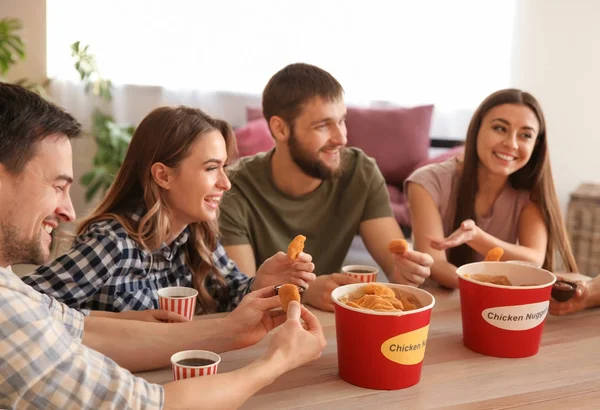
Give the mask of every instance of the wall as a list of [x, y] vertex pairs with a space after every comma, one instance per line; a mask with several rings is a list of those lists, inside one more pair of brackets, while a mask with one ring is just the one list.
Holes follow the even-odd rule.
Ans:
[[27, 54], [26, 59], [12, 67], [7, 76], [9, 81], [15, 81], [21, 78], [26, 77], [36, 82], [41, 83], [46, 79], [46, 0], [27, 0], [26, 7], [23, 0], [0, 0], [0, 18], [12, 17], [20, 19], [23, 23], [22, 37], [26, 43], [26, 50]]
[[[600, 169], [597, 159], [600, 148], [600, 138], [596, 138], [596, 118], [600, 118], [600, 104], [595, 99], [600, 93], [600, 48], [596, 40], [600, 38], [600, 2], [593, 0], [519, 0], [517, 4], [517, 19], [515, 30], [511, 81], [514, 86], [531, 91], [541, 102], [546, 114], [549, 131], [550, 151], [556, 184], [561, 203], [565, 208], [570, 193], [581, 181], [600, 181]], [[19, 63], [9, 74], [10, 81], [25, 76], [37, 81], [44, 81], [46, 70], [46, 0], [27, 0], [27, 8], [22, 0], [0, 0], [0, 17], [16, 17], [22, 19], [24, 26], [23, 35], [27, 43], [28, 56], [26, 61]], [[78, 176], [89, 168], [94, 148], [93, 141], [86, 139], [74, 143], [75, 154], [74, 171]], [[88, 207], [83, 200], [83, 189], [76, 184], [73, 189], [73, 200], [77, 211], [82, 215]]]
[[583, 181], [600, 181], [600, 137], [597, 132], [600, 116], [600, 46], [598, 42], [600, 38], [600, 2], [595, 0], [524, 0], [518, 2], [518, 7], [513, 58], [511, 65], [513, 85], [530, 91], [540, 100], [547, 120], [551, 160], [558, 194], [564, 211], [571, 192]]

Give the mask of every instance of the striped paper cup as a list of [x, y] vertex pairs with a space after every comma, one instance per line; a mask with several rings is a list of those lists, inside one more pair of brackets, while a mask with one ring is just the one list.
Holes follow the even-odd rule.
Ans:
[[198, 291], [192, 288], [184, 287], [169, 287], [158, 290], [159, 304], [159, 308], [163, 310], [167, 310], [181, 315], [185, 317], [189, 320], [192, 320], [194, 315]]
[[378, 269], [374, 267], [366, 265], [347, 265], [342, 268], [342, 273], [344, 274], [360, 280], [362, 282], [366, 283], [375, 282], [377, 278]]
[[175, 353], [171, 358], [173, 377], [174, 381], [193, 377], [213, 375], [217, 373], [218, 368], [221, 358], [218, 354], [209, 351], [199, 350], [191, 350]]

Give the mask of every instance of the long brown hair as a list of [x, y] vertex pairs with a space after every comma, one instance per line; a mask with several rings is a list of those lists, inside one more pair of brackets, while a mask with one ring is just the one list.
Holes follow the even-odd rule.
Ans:
[[[231, 127], [227, 122], [213, 118], [198, 109], [180, 106], [176, 108], [166, 107], [157, 108], [145, 117], [134, 133], [123, 163], [104, 199], [92, 213], [80, 224], [77, 234], [81, 236], [93, 222], [112, 218], [117, 220], [126, 230], [131, 237], [147, 250], [151, 251], [157, 249], [170, 234], [170, 211], [165, 202], [164, 192], [151, 175], [152, 164], [159, 162], [171, 168], [175, 168], [189, 155], [192, 144], [205, 133], [215, 130], [220, 131], [226, 142], [228, 161], [232, 160], [237, 153], [235, 138]], [[217, 221], [194, 222], [188, 226], [190, 236], [185, 246], [186, 261], [193, 275], [193, 285], [199, 291], [198, 303], [204, 313], [215, 312], [217, 304], [216, 300], [227, 297], [227, 288], [220, 274], [216, 274], [211, 255], [216, 247], [218, 230]], [[216, 295], [209, 295], [205, 285], [205, 278], [211, 275], [220, 285], [220, 292]], [[132, 220], [131, 215], [141, 205], [147, 211], [139, 221]]]
[[[543, 269], [554, 270], [554, 252], [558, 251], [565, 267], [568, 271], [577, 272], [577, 267], [568, 237], [554, 186], [549, 157], [545, 118], [539, 103], [531, 94], [517, 89], [504, 89], [496, 92], [487, 97], [476, 110], [472, 118], [467, 131], [464, 160], [460, 177], [454, 217], [453, 228], [457, 230], [463, 220], [470, 219], [475, 220], [475, 199], [478, 188], [478, 172], [479, 158], [477, 152], [477, 138], [484, 116], [494, 107], [505, 104], [515, 104], [527, 106], [535, 113], [540, 125], [536, 143], [530, 159], [525, 166], [509, 176], [508, 181], [514, 189], [530, 190], [532, 201], [538, 205], [541, 210], [548, 233], [548, 240]], [[449, 261], [457, 266], [474, 261], [474, 250], [465, 244], [449, 250]]]

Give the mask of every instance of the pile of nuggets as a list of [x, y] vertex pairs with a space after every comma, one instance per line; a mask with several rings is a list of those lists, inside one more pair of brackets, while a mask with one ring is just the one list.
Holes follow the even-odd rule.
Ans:
[[405, 311], [413, 310], [422, 307], [418, 300], [413, 295], [402, 295], [399, 299], [393, 289], [379, 284], [367, 284], [348, 296], [341, 297], [339, 301], [351, 307], [382, 312]]
[[[482, 273], [480, 274], [473, 274], [471, 275], [465, 274], [464, 277], [473, 279], [477, 281], [482, 282], [505, 286], [513, 286], [512, 282], [504, 275], [494, 275]], [[484, 261], [490, 262], [488, 261], [496, 262], [500, 261], [504, 253], [503, 249], [499, 247], [495, 247], [490, 250], [486, 255]], [[520, 286], [536, 286], [536, 284], [521, 284]]]
[[[512, 286], [512, 284], [506, 276], [502, 275], [493, 275], [487, 274], [481, 273], [483, 274], [474, 274], [470, 275], [466, 274], [463, 276], [469, 278], [482, 282], [484, 282], [499, 285], [508, 286]], [[489, 262], [496, 262], [500, 261], [504, 253], [503, 249], [499, 247], [495, 247], [490, 250], [486, 255], [484, 261]]]

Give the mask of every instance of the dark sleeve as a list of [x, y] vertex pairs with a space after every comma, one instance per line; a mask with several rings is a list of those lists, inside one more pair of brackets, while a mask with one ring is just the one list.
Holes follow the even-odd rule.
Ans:
[[[235, 262], [228, 257], [225, 250], [219, 242], [212, 256], [213, 262], [222, 276], [228, 288], [228, 298], [219, 301], [218, 312], [228, 312], [234, 310], [239, 304], [244, 296], [251, 291], [251, 285], [255, 279], [247, 276], [239, 271]], [[207, 287], [210, 291], [211, 287], [217, 286], [214, 280], [207, 278]]]
[[233, 187], [230, 191], [225, 193], [220, 207], [219, 226], [221, 236], [220, 239], [224, 246], [250, 244], [250, 239], [247, 216], [246, 199], [240, 195], [237, 188]]
[[99, 229], [92, 229], [78, 237], [69, 251], [46, 266], [41, 266], [32, 273], [22, 278], [25, 283], [31, 286], [36, 290], [52, 297], [72, 308], [82, 308], [91, 296], [97, 293], [114, 273], [122, 260], [122, 247], [116, 235]]
[[374, 160], [366, 158], [364, 164], [361, 168], [367, 173], [366, 180], [370, 182], [367, 188], [367, 198], [361, 219], [361, 222], [368, 220], [386, 217], [393, 217], [393, 213], [391, 209], [389, 193], [387, 189], [385, 180]]

